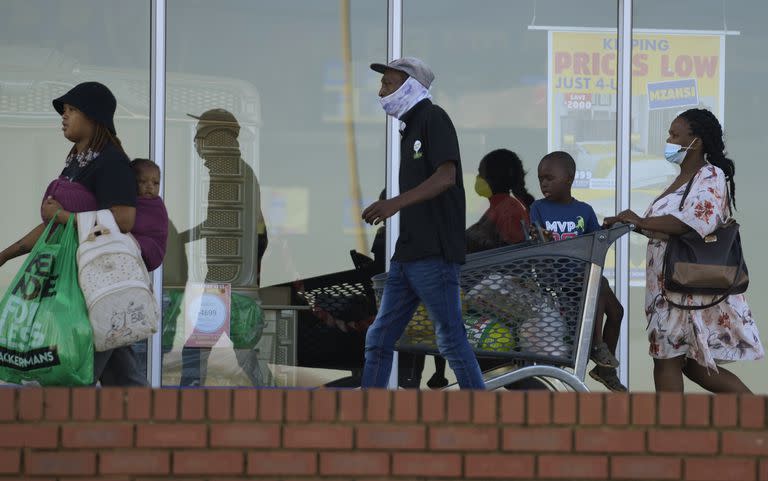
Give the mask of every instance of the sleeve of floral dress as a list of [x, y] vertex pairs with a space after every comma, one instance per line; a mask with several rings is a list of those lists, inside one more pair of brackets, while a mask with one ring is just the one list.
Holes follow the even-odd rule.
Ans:
[[689, 226], [703, 237], [713, 232], [727, 217], [727, 193], [725, 175], [719, 168], [710, 165], [705, 167], [698, 174], [684, 203], [682, 211], [675, 208], [669, 213]]

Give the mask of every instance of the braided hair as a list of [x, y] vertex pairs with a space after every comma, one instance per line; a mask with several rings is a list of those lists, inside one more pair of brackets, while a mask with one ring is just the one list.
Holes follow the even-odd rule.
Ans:
[[497, 149], [485, 155], [481, 161], [485, 166], [485, 178], [494, 193], [505, 192], [510, 192], [528, 208], [533, 203], [535, 199], [527, 190], [525, 183], [526, 172], [523, 167], [522, 162], [517, 154], [507, 149]]
[[711, 111], [704, 109], [689, 109], [678, 116], [687, 121], [693, 135], [701, 139], [706, 159], [711, 164], [719, 168], [724, 172], [730, 193], [729, 198], [729, 206], [736, 207], [735, 189], [736, 190], [734, 179], [735, 173], [735, 166], [734, 161], [728, 158], [723, 139], [723, 133], [721, 125], [719, 121]]

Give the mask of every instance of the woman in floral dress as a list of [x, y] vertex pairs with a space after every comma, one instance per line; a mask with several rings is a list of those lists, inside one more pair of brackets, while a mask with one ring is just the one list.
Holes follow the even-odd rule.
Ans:
[[[744, 295], [732, 295], [713, 307], [700, 310], [682, 310], [667, 304], [665, 294], [672, 302], [683, 305], [703, 305], [716, 301], [719, 296], [695, 295], [663, 292], [663, 259], [667, 244], [664, 238], [670, 235], [679, 235], [693, 230], [703, 237], [711, 233], [730, 216], [730, 210], [735, 204], [734, 162], [725, 156], [721, 125], [712, 113], [703, 109], [691, 109], [679, 115], [670, 126], [665, 157], [681, 167], [680, 175], [649, 207], [642, 218], [630, 210], [606, 219], [606, 224], [625, 222], [635, 224], [637, 230], [650, 238], [647, 253], [645, 309], [648, 323], [647, 332], [650, 344], [649, 354], [654, 358], [654, 380], [657, 391], [683, 391], [683, 374], [702, 387], [712, 392], [750, 393], [746, 385], [735, 375], [721, 366], [722, 362], [762, 359], [764, 352], [756, 326]], [[680, 212], [679, 206], [687, 185], [692, 178], [692, 186]]]

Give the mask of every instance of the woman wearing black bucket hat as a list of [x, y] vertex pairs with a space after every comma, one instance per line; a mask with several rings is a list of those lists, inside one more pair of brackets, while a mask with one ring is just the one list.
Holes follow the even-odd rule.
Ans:
[[[129, 159], [125, 153], [117, 136], [113, 119], [117, 104], [114, 95], [106, 86], [97, 82], [86, 82], [77, 85], [64, 95], [53, 100], [53, 106], [62, 118], [62, 131], [65, 138], [73, 143], [60, 176], [49, 185], [44, 195], [41, 207], [42, 223], [20, 240], [0, 253], [0, 267], [9, 260], [28, 253], [42, 234], [45, 226], [55, 215], [58, 223], [65, 223], [71, 213], [110, 209], [120, 230], [125, 233], [130, 232], [134, 225], [137, 188], [135, 176], [129, 165]], [[138, 373], [135, 356], [130, 347], [121, 347], [113, 350], [96, 353], [94, 363], [94, 382], [102, 378], [111, 380], [108, 384], [131, 385], [147, 385], [146, 377]]]

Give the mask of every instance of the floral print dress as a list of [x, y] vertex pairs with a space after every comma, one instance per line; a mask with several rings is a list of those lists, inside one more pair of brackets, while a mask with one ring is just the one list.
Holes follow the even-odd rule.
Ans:
[[[662, 296], [663, 277], [662, 270], [667, 241], [651, 238], [647, 247], [646, 296], [647, 333], [650, 343], [649, 353], [652, 357], [663, 359], [685, 356], [693, 359], [703, 366], [717, 371], [716, 363], [739, 360], [757, 360], [765, 356], [756, 325], [744, 295], [732, 295], [717, 305], [707, 309], [687, 311], [671, 307]], [[681, 212], [679, 206], [687, 184], [654, 201], [645, 213], [645, 217], [656, 217], [672, 215], [689, 226], [703, 237], [714, 231], [720, 223], [728, 219], [728, 198], [725, 175], [717, 166], [705, 165], [695, 176], [692, 186]], [[717, 296], [683, 294], [667, 292], [667, 297], [673, 302], [684, 305], [701, 305], [715, 301]]]

